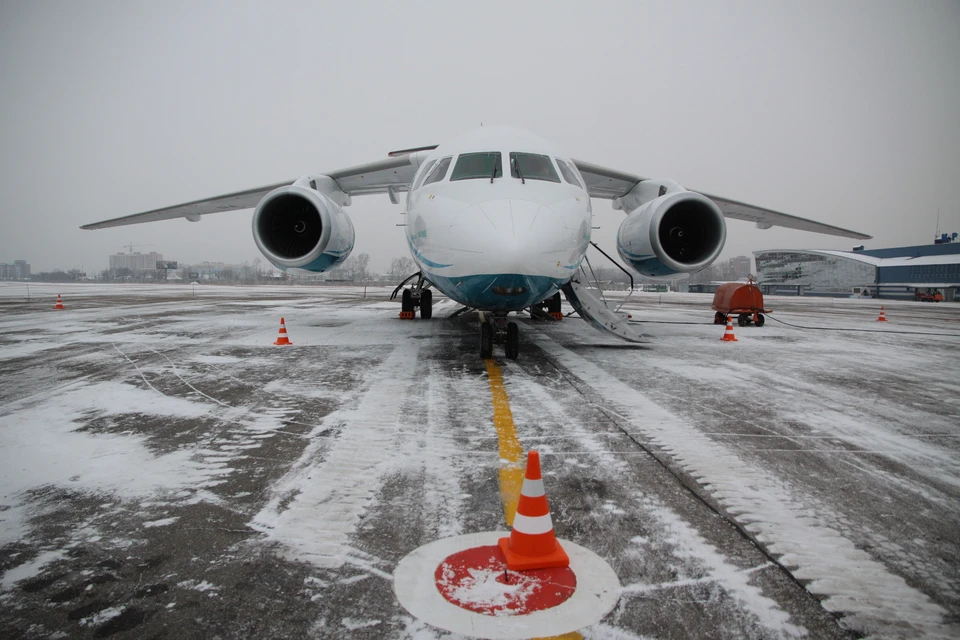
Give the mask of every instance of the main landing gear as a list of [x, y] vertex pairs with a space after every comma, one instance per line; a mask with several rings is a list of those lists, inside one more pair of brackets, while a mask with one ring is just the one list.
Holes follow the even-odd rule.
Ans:
[[[406, 279], [392, 292], [391, 300], [395, 298], [402, 288], [401, 301], [401, 318], [414, 318], [416, 308], [420, 308], [420, 318], [425, 319], [432, 319], [432, 290], [428, 288], [430, 284], [423, 278], [421, 273], [417, 272]], [[403, 289], [404, 285], [415, 277], [419, 279], [414, 287]]]
[[493, 357], [493, 344], [503, 344], [505, 355], [508, 359], [517, 359], [519, 354], [519, 331], [516, 322], [508, 321], [506, 314], [498, 315], [481, 313], [480, 322], [480, 357], [484, 359]]
[[561, 294], [558, 290], [553, 296], [542, 301], [535, 306], [551, 314], [562, 313], [561, 302]]

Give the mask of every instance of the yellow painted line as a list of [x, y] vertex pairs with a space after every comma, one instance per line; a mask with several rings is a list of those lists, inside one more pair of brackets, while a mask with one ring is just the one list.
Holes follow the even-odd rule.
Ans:
[[485, 363], [488, 374], [488, 380], [491, 392], [494, 412], [494, 424], [498, 437], [500, 463], [499, 478], [501, 500], [507, 525], [511, 527], [514, 519], [525, 472], [523, 458], [523, 449], [518, 437], [513, 419], [508, 396], [504, 386], [502, 373], [500, 368], [493, 359], [486, 359]]
[[[502, 371], [494, 359], [486, 359], [485, 363], [490, 387], [494, 412], [494, 425], [497, 431], [500, 461], [499, 480], [501, 500], [507, 525], [511, 527], [515, 516], [525, 473], [525, 461], [523, 457], [523, 449], [516, 430], [508, 397], [503, 381]], [[582, 635], [576, 631], [557, 636], [533, 640], [583, 640]]]

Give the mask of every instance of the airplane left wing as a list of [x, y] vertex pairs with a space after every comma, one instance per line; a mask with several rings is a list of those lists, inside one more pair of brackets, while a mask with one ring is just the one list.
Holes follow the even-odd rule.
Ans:
[[[765, 229], [777, 226], [831, 235], [861, 239], [872, 239], [870, 235], [740, 202], [727, 198], [698, 192], [716, 203], [726, 218], [755, 222], [758, 228]], [[574, 159], [575, 164], [583, 177], [587, 187], [588, 194], [592, 197], [614, 200], [625, 196], [641, 183], [650, 181], [650, 179]]]
[[[398, 202], [396, 194], [408, 189], [419, 166], [434, 147], [422, 147], [414, 149], [391, 152], [386, 159], [322, 174], [332, 179], [343, 193], [349, 196], [366, 194], [389, 193], [394, 203]], [[164, 220], [182, 217], [194, 221], [199, 220], [199, 216], [219, 212], [255, 208], [261, 199], [275, 189], [293, 184], [294, 180], [275, 184], [130, 215], [81, 226], [80, 229], [91, 230]]]

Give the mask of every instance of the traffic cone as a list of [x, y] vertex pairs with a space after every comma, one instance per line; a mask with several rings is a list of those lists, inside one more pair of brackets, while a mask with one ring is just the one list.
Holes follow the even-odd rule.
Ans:
[[542, 479], [538, 452], [532, 449], [528, 454], [526, 471], [510, 537], [499, 538], [498, 545], [510, 570], [527, 570], [569, 566], [569, 558], [556, 539]]
[[884, 307], [882, 305], [881, 310], [879, 316], [877, 320], [879, 322], [887, 322], [887, 319], [885, 315]]
[[58, 293], [56, 305], [52, 309], [59, 310], [64, 310], [65, 308], [62, 302], [61, 295], [59, 294]]
[[733, 342], [738, 341], [734, 334], [732, 324], [732, 320], [731, 316], [727, 316], [727, 322], [724, 334], [721, 341], [731, 341]]
[[272, 344], [279, 345], [292, 345], [292, 342], [288, 339], [286, 330], [285, 325], [285, 321], [282, 317], [277, 341]]

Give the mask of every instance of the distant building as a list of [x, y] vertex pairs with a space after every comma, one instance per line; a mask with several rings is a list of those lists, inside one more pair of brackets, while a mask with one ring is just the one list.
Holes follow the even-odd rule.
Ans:
[[139, 252], [130, 254], [120, 253], [109, 256], [109, 270], [115, 270], [124, 268], [136, 271], [156, 270], [156, 262], [164, 260], [162, 254], [155, 252], [143, 254]]
[[840, 296], [860, 295], [873, 297], [914, 299], [917, 294], [938, 292], [948, 301], [954, 300], [960, 285], [960, 243], [947, 241], [929, 245], [869, 250], [858, 247], [852, 251], [804, 250], [755, 251], [759, 284], [765, 294]]
[[724, 261], [719, 261], [700, 271], [691, 275], [687, 282], [691, 285], [712, 283], [710, 282], [745, 281], [753, 273], [752, 266], [752, 258], [748, 256], [736, 256]]
[[729, 266], [733, 281], [736, 280], [746, 279], [752, 272], [752, 259], [748, 256], [737, 256], [729, 259]]
[[31, 275], [31, 266], [24, 260], [16, 260], [11, 264], [0, 263], [0, 280], [16, 280], [29, 279]]

